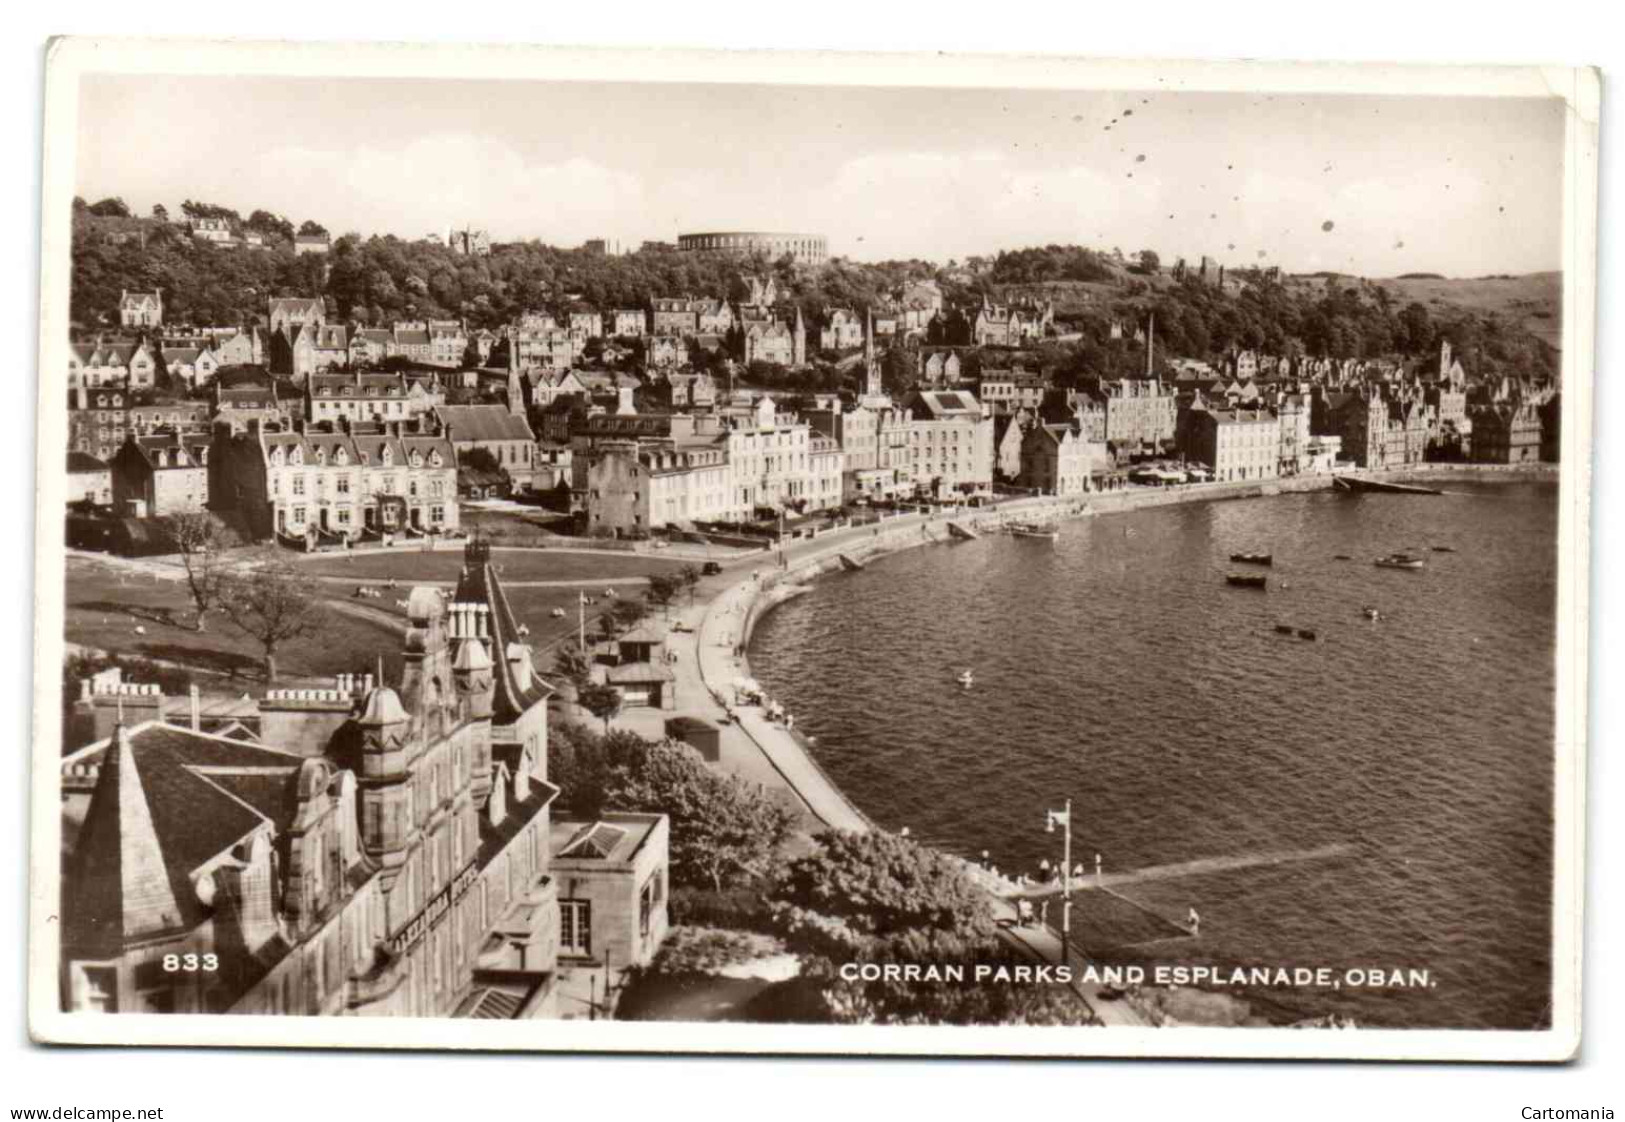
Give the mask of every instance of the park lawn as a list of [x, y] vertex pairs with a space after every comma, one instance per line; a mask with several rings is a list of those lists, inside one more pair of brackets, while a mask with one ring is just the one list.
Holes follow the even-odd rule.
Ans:
[[[219, 613], [211, 613], [204, 633], [192, 630], [193, 607], [184, 581], [156, 580], [149, 575], [124, 572], [93, 561], [70, 559], [66, 565], [65, 640], [85, 647], [175, 663], [206, 674], [263, 686], [261, 649]], [[300, 684], [300, 680], [325, 679], [339, 673], [373, 670], [380, 654], [384, 655], [386, 674], [397, 679], [401, 669], [402, 632], [378, 619], [361, 619], [337, 609], [323, 612], [320, 631], [289, 643], [278, 651], [280, 685]], [[376, 612], [401, 614], [370, 600], [366, 604]]]
[[[657, 574], [674, 575], [682, 569], [684, 563], [632, 554], [623, 556], [549, 551], [509, 550], [499, 548], [493, 552], [493, 561], [504, 584], [523, 581], [582, 581], [636, 578]], [[406, 584], [414, 580], [456, 582], [463, 567], [463, 554], [459, 551], [396, 551], [342, 555], [322, 554], [302, 563], [305, 570], [314, 574], [363, 579], [395, 579]]]

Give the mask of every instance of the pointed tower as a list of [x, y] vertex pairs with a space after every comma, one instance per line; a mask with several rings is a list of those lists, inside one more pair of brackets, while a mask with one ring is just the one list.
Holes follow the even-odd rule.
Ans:
[[409, 760], [409, 717], [396, 691], [382, 683], [381, 671], [378, 683], [367, 696], [357, 724], [361, 735], [361, 772], [359, 779], [362, 830], [361, 841], [367, 856], [379, 865], [386, 890], [399, 874], [418, 832], [411, 799]]
[[63, 948], [65, 959], [120, 958], [129, 943], [171, 934], [182, 926], [181, 904], [165, 861], [129, 732], [122, 722], [116, 725], [103, 756], [97, 783], [63, 883]]
[[522, 382], [521, 377], [517, 369], [510, 365], [507, 383], [507, 406], [511, 415], [521, 417], [525, 416], [526, 412]]
[[806, 328], [800, 305], [797, 303], [793, 331], [793, 365], [803, 367], [806, 363]]
[[469, 742], [472, 799], [476, 809], [483, 809], [491, 796], [493, 769], [491, 743], [491, 727], [495, 694], [494, 666], [490, 654], [490, 607], [486, 603], [474, 601], [454, 601], [450, 609], [451, 642], [454, 652], [452, 667], [453, 685], [471, 729]]
[[866, 308], [863, 357], [864, 369], [864, 396], [871, 398], [878, 397], [883, 391], [880, 364], [876, 353], [874, 320], [872, 308]]

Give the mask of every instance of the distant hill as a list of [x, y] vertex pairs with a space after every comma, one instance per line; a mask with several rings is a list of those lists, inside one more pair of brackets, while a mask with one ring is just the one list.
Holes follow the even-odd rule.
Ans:
[[1393, 293], [1397, 301], [1417, 301], [1432, 308], [1449, 305], [1474, 311], [1499, 314], [1556, 349], [1560, 346], [1562, 273], [1542, 272], [1519, 276], [1464, 279], [1405, 277], [1380, 280], [1376, 282]]

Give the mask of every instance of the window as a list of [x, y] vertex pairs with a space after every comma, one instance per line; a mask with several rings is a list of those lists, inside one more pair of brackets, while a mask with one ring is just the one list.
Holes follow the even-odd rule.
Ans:
[[300, 474], [295, 474], [292, 478], [292, 493], [297, 496], [306, 494], [305, 483], [305, 477]]
[[111, 966], [85, 966], [80, 969], [83, 981], [82, 1002], [84, 1010], [95, 1012], [114, 1013], [118, 1011], [118, 978], [116, 968]]

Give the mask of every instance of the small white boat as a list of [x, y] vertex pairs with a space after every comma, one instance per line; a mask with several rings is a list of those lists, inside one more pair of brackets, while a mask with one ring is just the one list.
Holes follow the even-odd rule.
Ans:
[[967, 669], [957, 676], [957, 680], [960, 685], [967, 688], [973, 685], [974, 681], [974, 677], [972, 671]]

